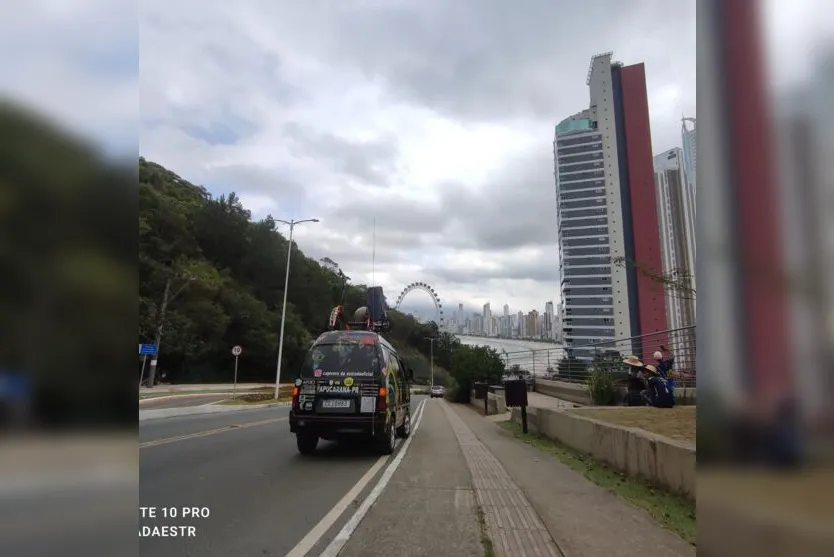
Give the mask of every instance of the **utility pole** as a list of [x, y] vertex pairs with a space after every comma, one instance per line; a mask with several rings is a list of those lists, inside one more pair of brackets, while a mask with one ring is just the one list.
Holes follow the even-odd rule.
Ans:
[[319, 219], [292, 220], [288, 221], [275, 219], [276, 222], [285, 224], [289, 226], [289, 230], [286, 268], [281, 321], [280, 331], [279, 346], [277, 362], [275, 392], [274, 399], [279, 400], [280, 383], [284, 337], [289, 275], [292, 247], [292, 241], [294, 226], [301, 223], [310, 222], [319, 222]]
[[157, 324], [155, 338], [156, 352], [152, 357], [148, 373], [146, 386], [150, 388], [154, 386], [155, 376], [156, 374], [161, 342], [164, 332], [165, 319], [168, 306], [194, 279], [194, 277], [188, 276], [182, 286], [171, 295], [171, 289], [173, 277], [169, 277], [166, 281], [162, 301], [159, 307], [157, 318]]
[[430, 341], [430, 384], [432, 388], [434, 385], [434, 379], [433, 356], [433, 342], [438, 339], [434, 337], [423, 337]]

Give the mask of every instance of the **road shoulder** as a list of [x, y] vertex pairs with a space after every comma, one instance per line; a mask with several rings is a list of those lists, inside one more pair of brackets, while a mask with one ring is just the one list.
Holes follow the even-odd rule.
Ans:
[[554, 457], [518, 441], [497, 424], [485, 419], [463, 405], [452, 405], [452, 409], [499, 461], [533, 506], [550, 534], [567, 556], [575, 557], [595, 557], [601, 555], [616, 555], [620, 557], [643, 557], [647, 555], [662, 555], [672, 557], [695, 556], [695, 548], [659, 525], [644, 511], [632, 506], [584, 478], [560, 462]]
[[357, 528], [340, 553], [340, 557], [362, 557], [389, 556], [393, 549], [400, 557], [434, 555], [480, 556], [484, 553], [470, 473], [455, 434], [438, 400], [427, 400], [420, 426], [404, 459], [384, 491]]

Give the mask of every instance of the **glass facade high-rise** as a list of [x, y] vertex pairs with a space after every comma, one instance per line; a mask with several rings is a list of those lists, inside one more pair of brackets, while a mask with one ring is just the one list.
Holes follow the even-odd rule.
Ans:
[[[684, 169], [684, 151], [680, 148], [673, 148], [654, 157], [655, 182], [658, 205], [659, 233], [661, 244], [663, 274], [668, 277], [675, 277], [675, 287], [667, 287], [665, 293], [668, 323], [671, 330], [695, 325], [695, 297], [694, 293], [695, 255], [694, 251], [695, 237], [694, 211], [690, 203]], [[677, 345], [675, 349], [680, 352], [677, 364], [683, 369], [691, 369], [694, 365], [692, 358], [695, 352], [694, 347]]]

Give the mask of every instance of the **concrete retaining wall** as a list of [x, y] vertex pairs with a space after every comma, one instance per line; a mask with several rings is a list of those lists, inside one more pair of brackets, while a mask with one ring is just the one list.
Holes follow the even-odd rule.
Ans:
[[[536, 379], [535, 384], [535, 392], [549, 396], [553, 396], [571, 402], [582, 405], [591, 405], [590, 397], [588, 396], [585, 384], [540, 379]], [[677, 388], [675, 392], [677, 403], [681, 405], [692, 405], [696, 403], [696, 388]], [[625, 396], [625, 388], [620, 389], [620, 397]]]
[[[681, 442], [638, 429], [623, 427], [584, 417], [575, 412], [530, 407], [528, 411], [528, 427], [530, 431], [560, 442], [578, 451], [592, 456], [631, 476], [640, 477], [654, 484], [684, 495], [694, 501], [696, 490], [696, 453], [694, 444]], [[521, 420], [519, 409], [512, 409], [512, 419], [519, 424]]]
[[582, 405], [590, 405], [591, 402], [584, 384], [539, 379], [537, 378], [535, 382], [535, 391], [541, 394], [558, 398], [574, 403]]
[[[507, 411], [503, 389], [495, 389], [495, 392], [488, 392], [488, 413], [491, 415], [502, 413], [506, 413]], [[484, 405], [484, 400], [476, 398], [474, 388], [470, 394], [470, 405], [471, 405], [483, 413]]]

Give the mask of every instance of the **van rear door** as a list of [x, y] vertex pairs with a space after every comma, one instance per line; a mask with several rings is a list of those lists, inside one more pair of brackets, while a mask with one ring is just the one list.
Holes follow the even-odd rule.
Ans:
[[321, 414], [345, 414], [354, 415], [374, 412], [381, 370], [378, 343], [367, 340], [370, 335], [343, 335], [338, 342], [329, 342], [314, 345], [309, 352], [302, 368], [302, 380], [309, 385], [314, 386], [314, 396], [309, 399], [309, 409]]

